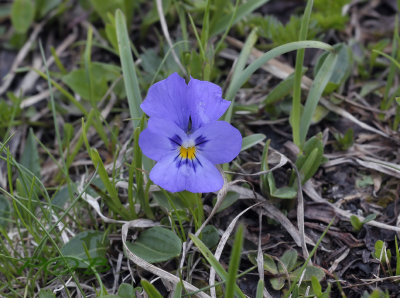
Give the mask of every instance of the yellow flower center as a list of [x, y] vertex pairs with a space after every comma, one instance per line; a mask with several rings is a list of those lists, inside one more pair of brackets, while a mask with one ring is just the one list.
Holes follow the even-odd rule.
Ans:
[[195, 157], [196, 150], [195, 146], [190, 147], [186, 148], [187, 147], [180, 146], [179, 152], [179, 156], [183, 159], [188, 159], [193, 160]]

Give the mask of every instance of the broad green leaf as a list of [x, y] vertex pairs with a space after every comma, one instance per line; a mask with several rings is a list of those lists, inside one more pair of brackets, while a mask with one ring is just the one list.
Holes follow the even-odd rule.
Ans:
[[[230, 191], [231, 192], [228, 192], [220, 206], [217, 211], [218, 212], [220, 212], [232, 205], [239, 200], [240, 196], [238, 193]], [[214, 201], [214, 206], [216, 203], [216, 197]]]
[[120, 285], [118, 289], [118, 296], [121, 298], [136, 298], [135, 291], [132, 285], [125, 283], [120, 284]]
[[271, 285], [273, 289], [278, 291], [282, 289], [284, 287], [285, 283], [285, 279], [284, 277], [280, 277], [278, 278], [271, 278], [270, 281]]
[[61, 187], [54, 196], [52, 200], [52, 204], [58, 207], [62, 208], [65, 204], [70, 198], [70, 195], [69, 190], [67, 185]]
[[352, 226], [355, 231], [359, 231], [362, 228], [363, 224], [360, 220], [356, 215], [351, 215], [350, 217], [350, 221]]
[[322, 288], [318, 279], [316, 278], [318, 277], [312, 276], [311, 278], [312, 288], [314, 292], [317, 296], [318, 298], [321, 294], [322, 296]]
[[201, 238], [203, 242], [207, 247], [211, 249], [215, 247], [218, 243], [220, 238], [218, 231], [215, 226], [212, 225], [208, 225], [204, 227], [201, 234]]
[[[293, 187], [287, 186], [279, 188], [278, 188], [273, 191], [270, 193], [272, 197], [283, 199], [292, 199], [296, 197], [297, 193], [297, 189]], [[270, 173], [271, 175], [273, 174], [271, 173]]]
[[[108, 89], [107, 83], [112, 81], [116, 79], [120, 76], [121, 72], [120, 68], [114, 65], [96, 62], [90, 63], [91, 82], [93, 86], [93, 100], [97, 102], [102, 99]], [[90, 100], [90, 91], [87, 84], [87, 75], [85, 69], [78, 69], [72, 71], [66, 75], [62, 78], [63, 82], [71, 88], [75, 93], [79, 94], [82, 98], [86, 100]]]
[[320, 135], [314, 136], [307, 141], [304, 145], [303, 149], [303, 153], [297, 158], [296, 162], [296, 166], [299, 170], [302, 181], [302, 185], [313, 176], [316, 172], [321, 164], [324, 160], [323, 155], [324, 150], [322, 140], [322, 134], [318, 134]]
[[105, 233], [103, 232], [88, 230], [78, 234], [68, 242], [61, 248], [61, 251], [64, 256], [69, 256], [78, 258], [83, 260], [87, 262], [78, 261], [78, 268], [89, 268], [87, 263], [100, 265], [101, 264], [107, 263], [105, 256], [107, 250], [109, 245], [109, 241]]
[[[380, 260], [382, 263], [386, 263], [387, 262], [387, 258], [390, 262], [391, 256], [391, 252], [389, 249], [388, 250], [386, 245], [382, 240], [378, 240], [375, 244], [375, 249], [373, 255], [376, 259]], [[386, 253], [385, 255], [385, 251], [386, 249]]]
[[125, 18], [121, 10], [117, 10], [115, 17], [117, 37], [122, 68], [124, 79], [125, 88], [129, 106], [130, 114], [135, 128], [140, 124], [140, 120], [142, 115], [142, 111], [140, 107], [141, 101], [142, 103], [142, 98], [136, 73], [135, 67], [131, 51], [130, 41], [126, 24]]
[[171, 259], [180, 255], [181, 252], [182, 242], [178, 236], [173, 232], [167, 229], [160, 227], [153, 227], [142, 232], [138, 238], [134, 243], [127, 242], [128, 248], [136, 255], [150, 263], [154, 263], [166, 261]]
[[0, 226], [6, 226], [8, 223], [11, 215], [10, 210], [10, 204], [6, 197], [2, 195], [0, 195]]
[[242, 146], [241, 151], [244, 151], [250, 148], [263, 141], [266, 137], [264, 134], [258, 133], [259, 134], [254, 134], [243, 138], [242, 142]]
[[[277, 274], [279, 273], [274, 259], [270, 255], [266, 254], [263, 254], [263, 266], [264, 270], [271, 273], [276, 275]], [[256, 257], [257, 259], [257, 254], [253, 253], [248, 254], [248, 256], [251, 263], [255, 265], [257, 264]]]
[[149, 298], [163, 298], [163, 297], [159, 291], [150, 283], [147, 281], [143, 279], [141, 280], [141, 284], [144, 290], [148, 295]]
[[34, 134], [32, 129], [30, 129], [29, 132], [28, 137], [26, 141], [24, 150], [21, 157], [20, 163], [26, 168], [32, 172], [35, 176], [39, 178], [40, 176], [40, 171], [39, 154], [37, 149], [37, 145]]
[[182, 282], [178, 282], [180, 283], [177, 283], [176, 288], [175, 287], [173, 298], [181, 298], [182, 296], [183, 285]]
[[[324, 94], [333, 92], [346, 81], [349, 76], [351, 72], [353, 62], [352, 59], [351, 49], [347, 45], [343, 44], [338, 44], [334, 46], [337, 53], [337, 60], [334, 67], [332, 74], [324, 91]], [[327, 57], [329, 53], [325, 52], [320, 56], [314, 69], [314, 74], [317, 74], [321, 66]]]
[[127, 6], [128, 2], [124, 0], [114, 0], [110, 1], [98, 0], [90, 0], [91, 3], [95, 11], [99, 14], [105, 24], [108, 20], [107, 14], [112, 14], [114, 15], [117, 9], [121, 9], [128, 20], [128, 24], [132, 18], [133, 8], [132, 4]]
[[[280, 259], [281, 261], [285, 266], [287, 271], [289, 272], [293, 270], [296, 264], [296, 263], [298, 256], [296, 250], [292, 249], [285, 252]], [[278, 269], [282, 274], [284, 271], [280, 262], [278, 262]]]
[[27, 32], [33, 21], [35, 13], [35, 8], [34, 4], [32, 0], [14, 0], [11, 11], [11, 18], [12, 24], [16, 32], [22, 34]]
[[[320, 268], [313, 266], [307, 266], [305, 270], [304, 276], [303, 274], [302, 277], [302, 281], [307, 282], [311, 281], [312, 276], [313, 277], [317, 278], [318, 281], [321, 281], [325, 276], [325, 272]], [[299, 268], [289, 274], [291, 279], [294, 280], [295, 280], [297, 276], [300, 273], [301, 269], [302, 268]]]

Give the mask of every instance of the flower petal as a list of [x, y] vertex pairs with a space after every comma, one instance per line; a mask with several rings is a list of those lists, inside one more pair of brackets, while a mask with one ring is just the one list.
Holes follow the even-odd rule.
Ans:
[[192, 173], [187, 177], [186, 184], [186, 190], [195, 193], [200, 193], [213, 192], [217, 191], [221, 189], [224, 183], [223, 177], [216, 167], [208, 159], [204, 157], [200, 154], [196, 154], [196, 161], [198, 164], [195, 168], [191, 167]]
[[230, 124], [224, 121], [214, 121], [196, 130], [191, 137], [195, 140], [196, 148], [199, 152], [213, 164], [220, 164], [229, 162], [235, 158], [240, 152], [242, 143], [242, 138], [240, 132]]
[[175, 152], [178, 146], [180, 146], [187, 137], [183, 130], [174, 123], [167, 120], [154, 118], [150, 118], [148, 122], [148, 127], [141, 132], [139, 139], [139, 145], [145, 155], [150, 158], [154, 160], [158, 161], [164, 157], [172, 152]]
[[205, 158], [198, 154], [195, 159], [191, 160], [188, 159], [184, 160], [179, 159], [176, 154], [169, 154], [160, 160], [153, 168], [150, 173], [150, 178], [154, 183], [171, 192], [176, 192], [186, 190], [193, 192], [212, 192], [221, 189], [223, 185], [223, 179], [217, 168], [209, 161]]
[[186, 131], [188, 127], [189, 115], [190, 117], [187, 96], [187, 85], [184, 79], [180, 77], [177, 73], [173, 73], [166, 79], [158, 82], [151, 86], [145, 99], [141, 105], [142, 110], [149, 116], [152, 117], [161, 118], [172, 121], [185, 131]]
[[195, 79], [191, 78], [191, 79], [188, 85], [188, 92], [190, 103], [190, 111], [192, 122], [192, 127], [194, 130], [198, 128], [207, 123], [218, 120], [222, 116], [229, 106], [230, 102], [223, 99], [222, 96], [222, 89], [217, 85], [206, 81], [202, 81]]

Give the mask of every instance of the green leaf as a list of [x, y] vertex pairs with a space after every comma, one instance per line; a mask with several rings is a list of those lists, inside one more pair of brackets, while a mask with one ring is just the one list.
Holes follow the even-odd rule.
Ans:
[[34, 134], [32, 129], [30, 129], [29, 132], [28, 137], [26, 141], [24, 150], [21, 157], [20, 163], [29, 170], [37, 177], [39, 178], [40, 176], [40, 171], [39, 154], [37, 148], [37, 146]]
[[105, 255], [109, 245], [109, 241], [104, 232], [95, 231], [89, 230], [90, 231], [85, 231], [78, 234], [68, 242], [61, 248], [61, 251], [64, 256], [69, 256], [78, 258], [86, 262], [78, 261], [78, 268], [87, 268], [89, 267], [87, 263], [92, 264], [99, 264], [103, 261], [107, 262]]
[[278, 291], [282, 289], [284, 287], [285, 283], [285, 278], [283, 277], [279, 277], [281, 278], [271, 278], [270, 281], [271, 285], [273, 289]]
[[320, 283], [318, 279], [316, 278], [318, 277], [312, 276], [311, 278], [312, 288], [316, 296], [319, 297], [321, 294], [322, 296], [322, 288]]
[[[381, 261], [381, 263], [386, 263], [388, 258], [388, 261], [390, 261], [391, 257], [391, 252], [388, 248], [387, 250], [386, 244], [381, 240], [377, 240], [375, 244], [375, 249], [373, 255], [375, 258]], [[385, 253], [384, 249], [385, 251], [386, 249], [386, 255]], [[386, 257], [387, 255], [387, 259]]]
[[[296, 197], [297, 193], [297, 189], [293, 187], [287, 186], [279, 188], [278, 188], [272, 191], [271, 191], [270, 195], [276, 198], [283, 199], [292, 199]], [[271, 175], [272, 175], [272, 173], [268, 173]]]
[[[326, 87], [324, 91], [324, 94], [330, 93], [336, 90], [340, 86], [345, 83], [351, 72], [352, 68], [353, 61], [351, 51], [351, 49], [346, 45], [342, 43], [334, 46], [337, 53], [337, 59], [333, 69], [332, 75], [330, 77]], [[316, 75], [329, 53], [325, 52], [320, 56], [314, 69], [314, 74]]]
[[[120, 76], [121, 71], [119, 67], [114, 65], [96, 62], [92, 62], [90, 65], [91, 83], [93, 86], [93, 100], [96, 102], [100, 101], [107, 91], [108, 87], [107, 83], [112, 81], [116, 79]], [[76, 93], [80, 95], [84, 100], [90, 100], [90, 91], [87, 82], [87, 75], [85, 69], [78, 69], [72, 71], [66, 75], [62, 78], [63, 82], [69, 87]]]
[[[288, 272], [292, 271], [296, 264], [296, 263], [298, 256], [296, 250], [292, 249], [285, 252], [280, 259], [283, 264]], [[278, 262], [278, 271], [282, 273], [286, 271], [284, 271], [280, 262]]]
[[129, 107], [131, 117], [135, 128], [139, 125], [142, 112], [140, 105], [142, 101], [142, 98], [137, 77], [134, 63], [132, 55], [128, 31], [126, 27], [126, 23], [125, 18], [121, 10], [117, 10], [115, 15], [116, 29], [120, 56], [125, 86]]
[[52, 204], [61, 208], [65, 205], [66, 202], [70, 199], [70, 195], [68, 187], [68, 185], [64, 185], [66, 186], [61, 187], [54, 196], [52, 200]]
[[10, 204], [6, 197], [2, 195], [0, 195], [0, 226], [7, 226], [8, 223], [11, 216], [10, 209]]
[[218, 243], [220, 238], [218, 231], [215, 226], [212, 225], [208, 225], [204, 227], [201, 234], [201, 238], [203, 242], [207, 247], [211, 249], [215, 247]]
[[182, 243], [179, 237], [173, 232], [167, 229], [160, 227], [153, 227], [142, 232], [138, 238], [134, 243], [127, 242], [127, 246], [133, 253], [150, 263], [154, 263], [166, 261], [171, 259], [180, 255], [181, 251]]
[[[269, 272], [275, 275], [279, 273], [276, 265], [274, 260], [271, 255], [265, 254], [263, 254], [263, 266], [264, 270]], [[257, 264], [257, 262], [256, 260], [257, 254], [253, 253], [248, 254], [248, 256], [251, 263], [255, 265]]]
[[38, 297], [41, 298], [54, 298], [56, 297], [54, 293], [50, 290], [45, 290], [41, 289], [39, 292]]
[[136, 298], [135, 291], [132, 285], [125, 283], [120, 284], [120, 285], [118, 289], [118, 296], [121, 298]]
[[175, 287], [173, 298], [181, 298], [182, 296], [183, 285], [182, 282], [180, 282], [176, 284], [176, 289]]
[[250, 148], [263, 141], [266, 137], [264, 134], [258, 133], [259, 134], [254, 134], [243, 138], [242, 142], [242, 146], [241, 151], [244, 151]]
[[351, 225], [352, 225], [354, 230], [357, 231], [361, 230], [361, 229], [363, 225], [363, 224], [357, 216], [353, 215], [351, 215], [350, 218]]
[[33, 21], [35, 13], [35, 7], [32, 0], [14, 0], [11, 11], [11, 21], [14, 28], [17, 33], [22, 34], [27, 32]]
[[322, 135], [320, 134], [309, 139], [304, 145], [303, 149], [303, 153], [297, 158], [296, 162], [296, 166], [300, 173], [302, 180], [302, 185], [313, 176], [316, 172], [323, 161], [323, 152], [324, 150], [322, 140]]
[[[239, 194], [235, 192], [229, 191], [223, 200], [223, 201], [216, 212], [220, 212], [232, 205], [239, 200], [240, 196]], [[216, 203], [217, 197], [213, 202], [215, 206]]]
[[[305, 272], [303, 276], [302, 281], [306, 282], [310, 282], [312, 277], [318, 278], [316, 279], [319, 281], [320, 281], [325, 277], [325, 273], [321, 268], [313, 266], [308, 266], [305, 268]], [[299, 268], [289, 274], [291, 279], [291, 280], [295, 280], [297, 276], [301, 271], [302, 268]]]
[[159, 291], [150, 283], [146, 280], [142, 279], [141, 282], [141, 284], [144, 290], [148, 295], [149, 298], [163, 298], [163, 297]]
[[264, 289], [264, 282], [261, 278], [258, 282], [257, 287], [256, 298], [262, 298], [264, 297], [263, 293]]

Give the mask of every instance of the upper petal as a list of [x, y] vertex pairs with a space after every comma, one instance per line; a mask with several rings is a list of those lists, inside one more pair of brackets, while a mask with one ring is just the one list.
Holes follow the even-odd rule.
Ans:
[[203, 125], [217, 120], [222, 116], [229, 106], [230, 102], [223, 99], [222, 96], [222, 89], [217, 85], [210, 82], [205, 81], [201, 81], [196, 79], [191, 78], [191, 79], [188, 85], [188, 95], [190, 103], [190, 113], [192, 121], [192, 128], [197, 129]]
[[196, 148], [204, 157], [214, 164], [220, 164], [229, 162], [235, 158], [240, 152], [242, 143], [242, 137], [239, 131], [235, 127], [224, 121], [215, 121], [203, 126], [194, 132], [190, 137], [195, 140]]
[[142, 109], [148, 116], [170, 120], [176, 124], [185, 131], [187, 130], [190, 113], [188, 105], [187, 92], [187, 85], [184, 79], [176, 73], [173, 73], [167, 78], [152, 85], [149, 89], [146, 97], [141, 106]]
[[152, 159], [158, 161], [167, 155], [171, 153], [176, 151], [178, 146], [180, 146], [187, 137], [183, 130], [173, 122], [167, 120], [155, 118], [150, 118], [148, 122], [148, 127], [144, 130], [142, 132], [139, 137], [139, 145], [142, 150], [143, 154]]

